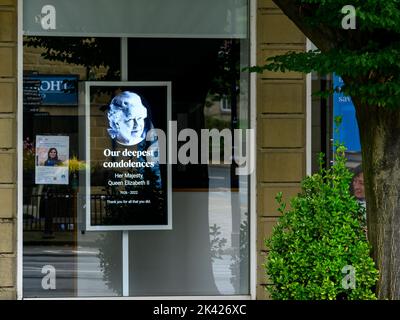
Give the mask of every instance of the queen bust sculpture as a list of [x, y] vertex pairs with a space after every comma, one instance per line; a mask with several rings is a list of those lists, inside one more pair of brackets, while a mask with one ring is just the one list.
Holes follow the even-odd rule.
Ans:
[[116, 140], [119, 144], [127, 146], [133, 146], [143, 141], [146, 137], [147, 131], [151, 129], [153, 126], [150, 119], [148, 119], [148, 114], [147, 109], [143, 104], [139, 95], [129, 91], [124, 91], [115, 96], [110, 103], [107, 115], [109, 122], [108, 132], [111, 138]]

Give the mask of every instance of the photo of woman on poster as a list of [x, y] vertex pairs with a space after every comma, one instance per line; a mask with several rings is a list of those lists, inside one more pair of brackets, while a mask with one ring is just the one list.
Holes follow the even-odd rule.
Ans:
[[53, 147], [49, 149], [48, 154], [47, 160], [44, 162], [44, 166], [58, 166], [62, 164], [62, 161], [58, 159], [58, 152], [56, 148]]
[[60, 184], [67, 185], [69, 182], [68, 174], [69, 148], [69, 136], [53, 135], [55, 136], [45, 135], [36, 135], [36, 147], [35, 151], [36, 156], [35, 179], [35, 184]]

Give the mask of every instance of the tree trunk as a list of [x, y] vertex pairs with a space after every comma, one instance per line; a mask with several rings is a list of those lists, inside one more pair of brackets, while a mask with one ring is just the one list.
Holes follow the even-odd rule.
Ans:
[[380, 276], [377, 287], [377, 294], [379, 299], [400, 299], [400, 107], [393, 110], [380, 107], [363, 105], [354, 98], [361, 139], [365, 190], [367, 205], [367, 215], [368, 237], [373, 249], [372, 256], [379, 270]]

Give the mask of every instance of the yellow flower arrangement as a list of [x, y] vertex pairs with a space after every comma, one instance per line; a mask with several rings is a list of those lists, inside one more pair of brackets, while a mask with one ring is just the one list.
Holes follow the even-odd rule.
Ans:
[[75, 155], [70, 159], [69, 160], [69, 171], [72, 173], [77, 172], [77, 171], [86, 169], [86, 163], [83, 161], [78, 160], [78, 159]]

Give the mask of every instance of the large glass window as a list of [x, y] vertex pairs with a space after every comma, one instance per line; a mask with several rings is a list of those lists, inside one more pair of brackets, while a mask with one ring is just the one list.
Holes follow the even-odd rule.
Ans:
[[[246, 138], [238, 146], [226, 136], [219, 140], [209, 139], [206, 155], [198, 142], [197, 162], [183, 163], [178, 160], [171, 165], [171, 175], [166, 175], [166, 167], [160, 166], [160, 180], [169, 180], [171, 188], [165, 188], [171, 208], [171, 227], [164, 230], [104, 231], [89, 230], [86, 218], [90, 213], [93, 225], [103, 223], [110, 213], [109, 205], [110, 188], [107, 170], [96, 164], [107, 149], [115, 151], [118, 138], [110, 135], [109, 124], [110, 105], [124, 88], [123, 83], [169, 83], [171, 91], [170, 116], [167, 120], [176, 124], [177, 134], [188, 128], [200, 139], [205, 129], [234, 134], [235, 129], [249, 130], [249, 84], [247, 72], [242, 71], [249, 63], [248, 10], [246, 1], [229, 0], [205, 2], [172, 0], [167, 6], [165, 1], [114, 1], [111, 9], [109, 1], [81, 1], [79, 13], [73, 8], [76, 1], [24, 1], [24, 70], [23, 231], [23, 293], [25, 297], [55, 297], [120, 296], [127, 293], [131, 296], [196, 295], [249, 295], [249, 174], [238, 175], [235, 156], [246, 152]], [[159, 111], [152, 114], [154, 126], [164, 130], [168, 125]], [[143, 87], [139, 91], [142, 96], [155, 93], [162, 98], [164, 90]], [[188, 142], [177, 137], [167, 147], [179, 150]], [[165, 108], [159, 99], [147, 99], [154, 109]], [[113, 206], [112, 213], [134, 210], [134, 206], [124, 207]], [[86, 182], [91, 182], [90, 207], [86, 200]], [[84, 91], [88, 83], [96, 83], [101, 90]], [[114, 20], [129, 13], [137, 19]], [[149, 214], [166, 209], [149, 207]], [[223, 160], [227, 151], [231, 151], [231, 158]], [[136, 192], [135, 187], [123, 191]]]

